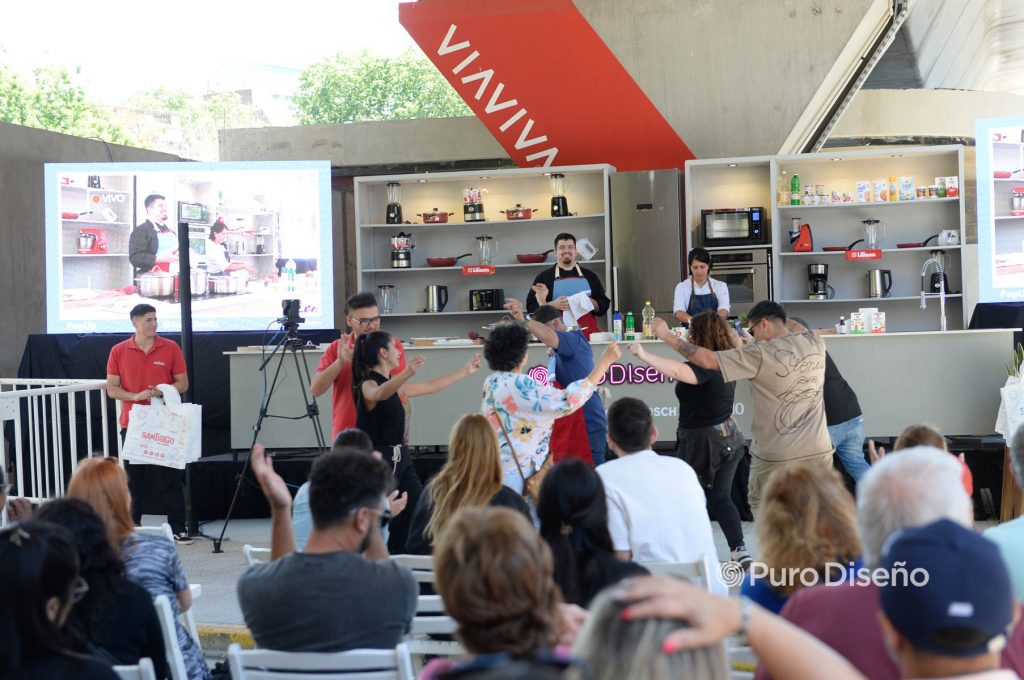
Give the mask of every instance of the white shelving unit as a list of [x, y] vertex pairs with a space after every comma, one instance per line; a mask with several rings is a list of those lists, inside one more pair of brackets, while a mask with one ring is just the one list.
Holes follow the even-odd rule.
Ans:
[[[958, 176], [961, 196], [955, 197], [813, 206], [772, 205], [774, 298], [784, 304], [798, 306], [798, 313], [813, 326], [827, 327], [862, 307], [876, 307], [885, 312], [888, 331], [939, 330], [938, 299], [928, 298], [926, 310], [920, 310], [921, 267], [935, 249], [944, 251], [948, 264], [947, 327], [951, 330], [966, 328], [966, 312], [963, 300], [962, 246], [938, 246], [933, 239], [927, 247], [897, 248], [896, 244], [921, 242], [942, 230], [957, 230], [962, 244], [964, 232], [963, 173], [963, 147], [956, 145], [928, 147], [896, 148], [772, 157], [770, 187], [777, 187], [780, 173], [790, 178], [794, 172], [799, 175], [801, 186], [824, 184], [827, 192], [848, 192], [856, 198], [856, 182], [912, 176], [916, 186], [935, 184], [935, 177]], [[846, 260], [844, 252], [822, 252], [824, 246], [848, 246], [865, 235], [861, 219], [880, 219], [887, 227], [880, 260]], [[829, 264], [829, 284], [836, 290], [833, 300], [808, 301], [807, 264], [822, 263]], [[789, 224], [795, 216], [812, 228], [814, 252], [794, 253], [788, 239]], [[889, 298], [868, 298], [868, 270], [887, 269], [892, 271], [892, 290]]]
[[[75, 184], [61, 185], [59, 199], [61, 213], [79, 213], [79, 219], [61, 219], [62, 289], [96, 289], [105, 290], [125, 287], [133, 284], [133, 269], [128, 259], [128, 242], [133, 226], [130, 220], [135, 206], [131, 177], [123, 175], [98, 175], [99, 187]], [[102, 234], [106, 242], [106, 252], [82, 254], [78, 252], [78, 237], [85, 230]], [[88, 181], [85, 175], [75, 177], [84, 183]]]
[[[377, 293], [377, 285], [394, 284], [399, 290], [399, 303], [385, 321], [384, 329], [401, 337], [461, 336], [499, 318], [504, 311], [470, 312], [469, 290], [501, 289], [505, 296], [525, 301], [535, 274], [556, 264], [552, 254], [542, 264], [520, 264], [515, 255], [522, 253], [541, 253], [553, 248], [553, 238], [560, 232], [572, 233], [577, 239], [587, 238], [599, 249], [593, 260], [580, 264], [598, 273], [609, 295], [611, 290], [609, 180], [615, 169], [605, 164], [541, 169], [537, 168], [364, 177], [355, 179], [357, 271], [360, 290]], [[386, 187], [389, 182], [401, 183], [403, 217], [408, 223], [423, 219], [417, 214], [436, 209], [454, 213], [448, 223], [385, 224]], [[493, 275], [463, 275], [462, 266], [480, 264], [477, 235], [493, 236], [497, 246]], [[401, 232], [413, 235], [415, 242], [410, 269], [390, 268], [390, 238]], [[561, 173], [567, 177], [566, 195], [571, 216], [550, 218], [550, 173]], [[484, 190], [485, 221], [463, 222], [463, 190], [470, 187]], [[425, 288], [429, 285], [447, 285], [449, 301], [442, 313], [425, 313]], [[506, 220], [502, 212], [518, 204], [537, 210], [538, 216], [528, 220]], [[452, 267], [429, 267], [426, 257], [451, 257], [471, 253]]]

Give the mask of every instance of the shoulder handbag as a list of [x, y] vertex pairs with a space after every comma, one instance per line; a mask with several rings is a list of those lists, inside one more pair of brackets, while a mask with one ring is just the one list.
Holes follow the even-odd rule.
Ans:
[[524, 498], [536, 502], [539, 497], [540, 487], [544, 478], [553, 466], [553, 460], [550, 451], [538, 470], [528, 477], [525, 474], [519, 457], [509, 435], [504, 426], [500, 415], [494, 405], [493, 395], [489, 399], [494, 416], [516, 464], [518, 472], [523, 484], [521, 493]]

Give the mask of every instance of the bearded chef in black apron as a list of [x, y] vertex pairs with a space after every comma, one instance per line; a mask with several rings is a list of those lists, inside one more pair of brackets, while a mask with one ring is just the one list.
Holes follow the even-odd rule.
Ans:
[[572, 317], [573, 325], [578, 326], [589, 340], [591, 333], [599, 331], [597, 317], [606, 315], [610, 302], [597, 275], [592, 271], [577, 265], [576, 238], [570, 233], [560, 233], [554, 240], [557, 265], [543, 271], [535, 278], [526, 299], [526, 311], [532, 314], [541, 304], [550, 304], [564, 313], [568, 312]]

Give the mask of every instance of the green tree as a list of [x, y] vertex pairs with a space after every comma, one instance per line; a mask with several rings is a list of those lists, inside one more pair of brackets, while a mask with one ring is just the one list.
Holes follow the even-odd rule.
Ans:
[[86, 138], [95, 138], [114, 143], [131, 144], [130, 140], [119, 127], [109, 122], [108, 117], [100, 107], [88, 101], [83, 88], [65, 67], [46, 67], [33, 70], [33, 82], [27, 83], [10, 70], [0, 66], [0, 120]]
[[299, 122], [303, 124], [332, 124], [360, 121], [430, 118], [471, 115], [471, 110], [429, 61], [415, 50], [409, 50], [397, 57], [380, 57], [365, 52], [354, 56], [339, 54], [308, 66], [300, 75], [300, 84], [294, 101], [297, 106]]

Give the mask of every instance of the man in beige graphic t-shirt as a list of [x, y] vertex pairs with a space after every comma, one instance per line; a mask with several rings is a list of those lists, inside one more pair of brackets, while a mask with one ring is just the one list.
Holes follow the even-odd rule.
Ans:
[[[715, 352], [681, 341], [669, 342], [690, 361], [704, 368], [721, 371], [725, 382], [750, 379], [754, 404], [752, 423], [753, 444], [748, 493], [751, 508], [756, 512], [763, 486], [771, 472], [778, 467], [796, 462], [819, 461], [830, 466], [834, 450], [828, 433], [823, 398], [825, 363], [825, 346], [822, 339], [798, 323], [788, 320], [784, 308], [773, 301], [761, 301], [748, 314], [749, 330], [755, 342], [735, 349]], [[659, 322], [656, 331], [662, 339], [674, 338], [664, 322]]]

